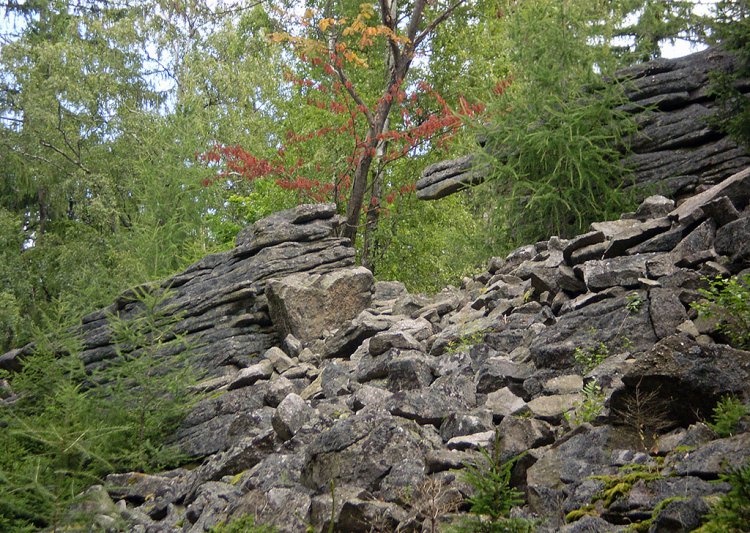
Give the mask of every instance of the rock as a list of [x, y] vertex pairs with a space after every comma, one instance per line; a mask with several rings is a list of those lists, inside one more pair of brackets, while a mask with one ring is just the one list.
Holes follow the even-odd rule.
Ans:
[[710, 217], [716, 223], [717, 227], [723, 226], [740, 218], [740, 213], [730, 199], [726, 196], [722, 196], [715, 199], [702, 206], [702, 210], [706, 216]]
[[306, 449], [305, 462], [301, 475], [301, 481], [304, 486], [317, 491], [327, 491], [332, 479], [336, 487], [351, 484], [373, 493], [377, 492], [384, 477], [397, 465], [407, 458], [423, 462], [424, 450], [431, 447], [429, 438], [412, 422], [399, 420], [385, 412], [375, 409], [363, 409], [351, 417], [338, 421], [329, 429], [319, 434]]
[[320, 375], [320, 381], [321, 389], [325, 397], [331, 399], [351, 393], [351, 383], [350, 372], [348, 368], [341, 364], [333, 364], [326, 365]]
[[609, 245], [602, 257], [605, 258], [613, 258], [623, 254], [630, 248], [639, 244], [671, 228], [671, 222], [668, 218], [664, 217], [646, 221], [631, 225], [624, 230], [617, 233], [611, 238]]
[[336, 208], [334, 204], [305, 204], [295, 208], [275, 213], [240, 231], [236, 239], [237, 246], [248, 247], [256, 250], [262, 248], [285, 242], [293, 241], [304, 242], [316, 240], [328, 236], [338, 222], [335, 218]]
[[271, 407], [277, 407], [282, 400], [291, 393], [297, 392], [295, 385], [290, 380], [283, 376], [279, 376], [277, 379], [271, 380], [264, 396], [265, 403]]
[[479, 415], [461, 414], [451, 414], [444, 420], [439, 429], [440, 435], [444, 442], [447, 442], [454, 438], [489, 431], [494, 431], [494, 427], [492, 423], [492, 416], [487, 411]]
[[584, 281], [590, 290], [596, 291], [616, 286], [630, 288], [639, 286], [639, 278], [647, 276], [646, 265], [649, 260], [654, 259], [655, 254], [643, 254], [639, 255], [617, 257], [609, 259], [587, 261], [579, 267]]
[[370, 304], [374, 280], [371, 272], [362, 266], [323, 274], [315, 274], [299, 273], [269, 281], [266, 291], [271, 318], [283, 336], [291, 334], [304, 343], [321, 337], [324, 332], [338, 329], [353, 319]]
[[669, 502], [658, 514], [655, 518], [649, 531], [652, 532], [672, 532], [693, 531], [697, 529], [701, 526], [705, 515], [710, 511], [710, 507], [703, 497], [694, 496], [684, 500], [680, 499]]
[[643, 220], [665, 217], [674, 209], [675, 204], [673, 200], [660, 195], [654, 195], [646, 198], [639, 206], [634, 214], [634, 219]]
[[306, 423], [310, 421], [314, 411], [303, 398], [293, 393], [286, 396], [276, 409], [272, 422], [273, 427], [279, 437], [285, 441], [291, 439], [302, 427]]
[[730, 198], [736, 206], [746, 206], [750, 197], [750, 167], [735, 174], [709, 189], [691, 198], [683, 203], [670, 213], [670, 217], [680, 220], [686, 219], [705, 205], [722, 196], [726, 196]]
[[509, 385], [517, 385], [513, 388], [519, 388], [523, 381], [531, 375], [533, 371], [531, 366], [521, 363], [517, 363], [505, 357], [492, 357], [485, 361], [477, 374], [477, 392], [482, 393], [486, 393], [495, 391]]
[[277, 347], [272, 347], [264, 353], [264, 358], [271, 362], [274, 370], [280, 374], [283, 373], [293, 366], [294, 366], [294, 362], [284, 351]]
[[574, 265], [578, 263], [573, 261], [573, 254], [577, 251], [594, 245], [603, 244], [605, 240], [605, 234], [601, 231], [591, 231], [570, 240], [568, 244], [563, 251], [564, 260], [569, 265]]
[[499, 437], [499, 451], [500, 460], [504, 462], [516, 457], [529, 450], [552, 444], [555, 439], [553, 428], [550, 424], [541, 420], [530, 418], [505, 417], [500, 423], [497, 429]]
[[716, 224], [711, 218], [702, 223], [682, 240], [673, 250], [671, 255], [675, 263], [679, 263], [680, 261], [697, 253], [704, 252], [710, 250], [713, 245], [716, 232]]
[[744, 217], [729, 223], [723, 226], [717, 231], [716, 238], [714, 245], [717, 253], [722, 255], [726, 255], [731, 257], [732, 262], [738, 262], [750, 259], [750, 217]]
[[553, 422], [559, 422], [563, 414], [575, 408], [576, 404], [582, 402], [582, 396], [577, 393], [573, 394], [564, 394], [549, 396], [540, 396], [527, 403], [527, 407], [532, 415], [537, 418]]
[[446, 445], [451, 450], [457, 450], [461, 451], [466, 450], [476, 450], [487, 449], [491, 447], [495, 440], [495, 430], [480, 432], [479, 433], [455, 437], [449, 440]]
[[467, 405], [462, 401], [438, 391], [426, 390], [418, 390], [414, 391], [398, 392], [390, 397], [386, 404], [388, 410], [394, 415], [413, 420], [422, 425], [430, 424], [439, 427], [448, 416], [466, 409]]
[[366, 407], [383, 407], [392, 395], [392, 393], [381, 388], [368, 385], [363, 385], [356, 390], [350, 399], [350, 408], [357, 411]]
[[549, 379], [543, 384], [543, 389], [546, 394], [568, 394], [577, 393], [582, 389], [584, 384], [582, 377], [576, 374], [568, 374]]
[[512, 415], [527, 411], [526, 404], [523, 399], [517, 396], [507, 387], [504, 387], [488, 394], [484, 406], [486, 409], [490, 410], [495, 420], [498, 421]]
[[662, 339], [675, 333], [678, 327], [688, 319], [687, 314], [684, 307], [680, 301], [676, 291], [672, 289], [662, 289], [656, 288], [649, 291], [649, 311], [654, 330], [658, 339]]
[[377, 334], [370, 339], [369, 350], [370, 354], [374, 356], [380, 355], [392, 348], [403, 350], [414, 350], [421, 351], [425, 347], [407, 331], [397, 330], [395, 331], [389, 330]]
[[724, 473], [730, 465], [745, 465], [750, 459], [750, 433], [743, 433], [732, 437], [715, 440], [699, 446], [693, 451], [684, 455], [673, 467], [675, 473], [680, 476], [694, 476], [708, 480], [714, 480]]
[[252, 385], [259, 380], [270, 378], [273, 371], [273, 365], [270, 360], [263, 360], [261, 362], [244, 369], [240, 370], [234, 380], [229, 384], [228, 389], [231, 390]]
[[324, 352], [327, 357], [346, 357], [352, 354], [362, 342], [379, 332], [387, 329], [398, 320], [385, 315], [374, 315], [366, 310], [363, 311], [348, 325], [339, 329], [336, 333], [325, 340], [324, 347]]
[[637, 393], [643, 397], [649, 394], [653, 395], [655, 404], [661, 403], [668, 408], [667, 420], [686, 426], [695, 422], [699, 416], [709, 418], [713, 408], [720, 398], [727, 395], [746, 397], [750, 392], [750, 352], [733, 349], [725, 345], [714, 345], [704, 346], [684, 336], [674, 335], [663, 339], [636, 361], [622, 379], [626, 387], [615, 393], [611, 400], [611, 408], [615, 411], [626, 411], [628, 398]]
[[568, 486], [594, 474], [600, 475], [614, 473], [615, 469], [609, 466], [612, 430], [606, 426], [595, 428], [587, 424], [582, 424], [568, 434], [543, 453], [536, 463], [527, 470], [528, 503], [531, 510], [541, 515], [548, 516], [556, 512], [559, 499], [569, 490]]
[[303, 346], [299, 339], [297, 339], [294, 335], [290, 334], [284, 338], [282, 343], [283, 349], [292, 357], [297, 357], [302, 352]]
[[428, 387], [433, 382], [432, 362], [427, 356], [419, 352], [407, 352], [407, 354], [402, 354], [387, 363], [388, 383], [387, 388], [392, 392], [397, 392], [407, 390], [416, 390]]

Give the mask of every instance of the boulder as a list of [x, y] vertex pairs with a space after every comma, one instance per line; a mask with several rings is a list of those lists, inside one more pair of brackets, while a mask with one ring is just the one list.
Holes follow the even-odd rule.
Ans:
[[321, 337], [328, 331], [336, 330], [351, 321], [370, 304], [374, 280], [371, 272], [363, 267], [359, 267], [322, 274], [299, 273], [269, 281], [266, 291], [271, 319], [283, 336], [291, 334], [304, 343]]

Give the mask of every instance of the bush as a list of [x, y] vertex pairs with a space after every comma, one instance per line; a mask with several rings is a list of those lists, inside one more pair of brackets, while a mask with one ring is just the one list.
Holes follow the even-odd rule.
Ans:
[[708, 515], [706, 523], [695, 532], [700, 533], [718, 533], [747, 531], [750, 526], [750, 463], [742, 467], [734, 469], [721, 477], [722, 480], [728, 482], [731, 486], [730, 491], [720, 499]]
[[725, 279], [720, 277], [705, 280], [709, 282], [709, 288], [700, 291], [705, 300], [691, 304], [701, 317], [714, 318], [719, 319], [718, 331], [726, 336], [732, 346], [743, 349], [750, 348], [750, 275], [745, 275], [739, 278], [735, 276]]
[[221, 523], [213, 527], [209, 531], [209, 533], [276, 533], [279, 531], [274, 526], [261, 524], [256, 524], [255, 517], [251, 515], [244, 515], [225, 524]]
[[717, 435], [723, 438], [731, 436], [736, 432], [739, 426], [741, 419], [748, 414], [748, 408], [741, 400], [731, 397], [723, 397], [713, 409], [713, 423], [708, 424]]
[[573, 356], [576, 363], [581, 367], [584, 374], [586, 374], [598, 366], [610, 355], [607, 347], [604, 343], [600, 343], [597, 346], [585, 349], [580, 347], [576, 348]]
[[521, 518], [511, 518], [510, 513], [513, 508], [523, 503], [523, 494], [510, 485], [512, 469], [515, 463], [521, 456], [505, 462], [501, 461], [499, 453], [499, 435], [491, 453], [485, 449], [481, 450], [482, 460], [474, 464], [467, 464], [464, 473], [464, 479], [473, 488], [474, 493], [468, 500], [471, 514], [475, 515], [455, 528], [455, 532], [496, 533], [530, 533], [536, 528], [533, 521]]

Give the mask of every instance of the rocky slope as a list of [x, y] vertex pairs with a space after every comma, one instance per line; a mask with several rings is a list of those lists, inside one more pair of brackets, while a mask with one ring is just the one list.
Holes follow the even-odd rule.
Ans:
[[[96, 520], [105, 525], [115, 516], [126, 518], [132, 531], [199, 532], [246, 513], [288, 532], [327, 531], [332, 519], [335, 531], [430, 531], [433, 522], [451, 522], [466, 514], [465, 497], [472, 493], [460, 470], [481, 458], [480, 449], [494, 449], [503, 461], [523, 454], [513, 467], [512, 483], [524, 492], [526, 503], [513, 513], [538, 519], [539, 531], [615, 531], [651, 519], [650, 531], [691, 531], [708, 511], [710, 498], [727, 490], [727, 484], [715, 482], [728, 465], [743, 465], [750, 459], [750, 428], [744, 426], [733, 436], [721, 439], [705, 424], [718, 400], [727, 395], [750, 399], [750, 353], [723, 345], [710, 321], [697, 319], [691, 306], [708, 276], [744, 273], [750, 258], [750, 168], [678, 205], [663, 197], [649, 197], [636, 212], [617, 220], [593, 224], [590, 232], [569, 240], [551, 238], [490, 260], [487, 271], [431, 297], [409, 294], [399, 282], [375, 282], [367, 269], [354, 266], [354, 250], [332, 234], [338, 220], [331, 205], [304, 206], [266, 218], [240, 233], [235, 250], [207, 257], [168, 281], [148, 287], [154, 291], [171, 290], [167, 305], [181, 313], [177, 328], [199, 344], [190, 361], [209, 375], [200, 387], [209, 394], [191, 411], [173, 440], [198, 466], [149, 475], [135, 472], [109, 475], [105, 488], [92, 488], [105, 501]], [[107, 308], [84, 319], [81, 329], [86, 364], [93, 369], [115, 355], [107, 312], [129, 319], [140, 311], [128, 293]], [[4, 366], [18, 365], [28, 347], [2, 356]]]
[[[635, 182], [639, 186], [645, 185], [674, 198], [683, 198], [694, 193], [701, 187], [719, 182], [750, 164], [750, 155], [709, 122], [716, 113], [715, 97], [711, 92], [711, 72], [732, 72], [736, 66], [736, 59], [721, 49], [713, 48], [678, 59], [661, 59], [633, 66], [618, 72], [618, 80], [622, 83], [630, 103], [625, 106], [628, 111], [635, 113], [640, 132], [630, 142], [631, 153], [623, 162], [633, 170]], [[417, 184], [417, 197], [426, 200], [438, 199], [485, 180], [485, 172], [473, 165], [474, 156], [465, 156], [457, 159], [439, 162], [426, 168]], [[750, 91], [750, 83], [742, 82], [737, 85], [742, 92]]]

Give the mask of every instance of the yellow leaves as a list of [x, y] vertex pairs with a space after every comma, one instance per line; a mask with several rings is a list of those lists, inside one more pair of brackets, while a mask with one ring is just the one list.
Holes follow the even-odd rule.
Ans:
[[356, 54], [356, 53], [350, 50], [345, 50], [343, 55], [346, 60], [359, 66], [364, 68], [368, 67], [367, 61]]
[[319, 21], [318, 26], [321, 31], [325, 32], [328, 28], [336, 25], [337, 23], [336, 19], [330, 18], [324, 18]]
[[279, 43], [291, 41], [293, 38], [291, 35], [285, 32], [274, 32], [269, 35], [270, 41], [274, 43]]

